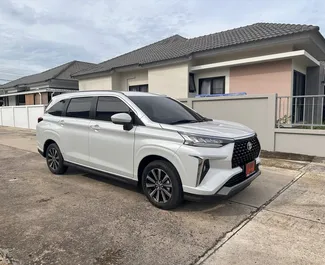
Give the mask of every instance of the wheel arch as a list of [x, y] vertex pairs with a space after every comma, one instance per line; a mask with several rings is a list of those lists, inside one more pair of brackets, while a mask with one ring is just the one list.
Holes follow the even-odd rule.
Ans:
[[146, 150], [146, 152], [142, 151], [141, 154], [136, 155], [137, 159], [135, 170], [136, 177], [138, 181], [138, 184], [141, 185], [141, 177], [144, 169], [147, 165], [153, 161], [160, 160], [162, 160], [170, 163], [176, 170], [182, 182], [182, 172], [183, 172], [180, 161], [176, 154], [173, 152], [169, 150], [165, 149], [159, 149], [159, 152], [153, 152], [153, 150], [149, 150], [152, 148]]
[[43, 155], [45, 158], [47, 150], [49, 146], [53, 143], [57, 144], [57, 142], [52, 139], [47, 139], [44, 144], [43, 149]]

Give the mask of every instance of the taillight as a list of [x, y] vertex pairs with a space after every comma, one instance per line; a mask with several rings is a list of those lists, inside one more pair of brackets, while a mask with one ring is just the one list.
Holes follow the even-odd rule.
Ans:
[[44, 120], [43, 119], [42, 117], [41, 117], [38, 118], [38, 123]]

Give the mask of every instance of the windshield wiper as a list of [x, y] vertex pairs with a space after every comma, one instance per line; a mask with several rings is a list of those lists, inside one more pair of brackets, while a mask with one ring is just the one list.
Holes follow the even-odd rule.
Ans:
[[200, 121], [194, 120], [189, 120], [183, 119], [185, 120], [180, 120], [170, 123], [172, 125], [180, 124], [187, 123], [196, 123]]
[[204, 117], [203, 116], [202, 121], [213, 121], [213, 119], [208, 118]]

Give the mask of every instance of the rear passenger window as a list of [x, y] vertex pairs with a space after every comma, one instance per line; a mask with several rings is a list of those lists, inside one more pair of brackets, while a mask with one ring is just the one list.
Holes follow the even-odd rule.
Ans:
[[107, 121], [111, 121], [111, 116], [118, 113], [130, 113], [130, 109], [129, 108], [124, 102], [119, 99], [115, 97], [99, 97], [98, 100], [96, 112], [96, 119], [99, 120]]
[[65, 105], [66, 100], [62, 100], [58, 102], [51, 107], [47, 112], [49, 114], [56, 116], [61, 116]]
[[84, 118], [89, 118], [92, 101], [92, 98], [90, 97], [83, 97], [79, 98], [72, 98], [67, 109], [66, 115], [67, 117]]

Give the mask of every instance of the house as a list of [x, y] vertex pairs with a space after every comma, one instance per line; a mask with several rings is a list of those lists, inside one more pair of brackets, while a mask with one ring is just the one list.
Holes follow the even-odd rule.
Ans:
[[292, 24], [264, 23], [258, 23], [250, 25], [194, 38], [186, 38], [176, 35], [103, 62], [89, 69], [83, 70], [71, 76], [79, 80], [79, 90], [105, 89], [143, 91], [165, 94], [177, 98], [185, 98], [203, 94], [212, 94], [242, 92], [253, 94], [276, 93], [281, 96], [312, 94], [324, 94], [324, 66], [319, 62], [325, 59], [325, 41], [317, 26]]
[[53, 95], [71, 91], [78, 90], [78, 81], [72, 78], [70, 74], [95, 66], [95, 64], [78, 61], [72, 61], [40, 73], [23, 77], [0, 86], [0, 106], [32, 105], [41, 104], [47, 104]]

